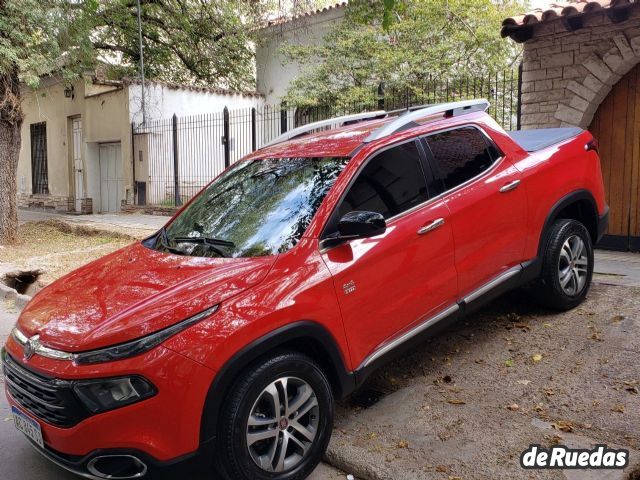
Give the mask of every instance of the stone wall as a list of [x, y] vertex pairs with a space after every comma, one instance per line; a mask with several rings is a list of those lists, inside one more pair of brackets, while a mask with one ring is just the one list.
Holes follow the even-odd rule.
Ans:
[[[18, 194], [18, 208], [39, 210], [61, 212], [73, 212], [75, 209], [75, 202], [73, 197], [38, 194], [28, 195], [30, 194]], [[82, 206], [82, 213], [92, 213], [92, 199], [84, 199]]]
[[619, 79], [640, 61], [640, 7], [633, 6], [628, 20], [614, 24], [604, 12], [584, 16], [583, 28], [568, 32], [561, 20], [539, 23], [534, 30], [534, 36], [524, 44], [522, 85], [522, 115], [521, 120], [523, 129], [571, 126], [588, 127], [599, 105]]

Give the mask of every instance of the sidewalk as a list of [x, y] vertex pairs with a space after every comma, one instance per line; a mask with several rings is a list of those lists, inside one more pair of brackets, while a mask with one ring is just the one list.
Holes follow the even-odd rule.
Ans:
[[171, 217], [165, 216], [159, 216], [133, 213], [131, 214], [105, 214], [73, 215], [49, 212], [26, 210], [18, 209], [19, 224], [28, 222], [52, 220], [53, 219], [103, 230], [114, 231], [120, 233], [128, 233], [134, 236], [143, 237], [156, 231], [166, 223]]
[[593, 278], [594, 282], [611, 285], [640, 287], [640, 253], [622, 252], [618, 252], [602, 250], [595, 250], [595, 259], [594, 274]]

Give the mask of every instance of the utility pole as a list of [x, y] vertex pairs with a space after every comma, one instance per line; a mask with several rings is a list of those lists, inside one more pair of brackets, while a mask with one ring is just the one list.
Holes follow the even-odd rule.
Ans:
[[141, 22], [141, 11], [140, 0], [137, 0], [137, 19], [138, 25], [139, 47], [139, 51], [141, 82], [141, 93], [142, 97], [141, 101], [142, 117], [142, 123], [145, 124], [146, 122], [145, 94], [145, 82], [144, 63], [143, 42]]

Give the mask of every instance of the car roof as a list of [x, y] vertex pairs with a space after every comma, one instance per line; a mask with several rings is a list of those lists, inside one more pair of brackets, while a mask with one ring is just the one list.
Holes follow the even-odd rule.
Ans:
[[371, 132], [392, 120], [391, 117], [373, 120], [363, 121], [352, 124], [308, 134], [258, 150], [246, 158], [248, 159], [261, 158], [307, 157], [350, 157], [356, 149], [361, 146]]

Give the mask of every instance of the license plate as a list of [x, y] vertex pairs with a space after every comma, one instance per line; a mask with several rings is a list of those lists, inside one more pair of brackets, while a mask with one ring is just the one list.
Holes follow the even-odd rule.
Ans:
[[16, 407], [12, 405], [12, 412], [14, 421], [16, 428], [41, 447], [44, 448], [44, 442], [41, 427], [39, 423], [21, 411]]

